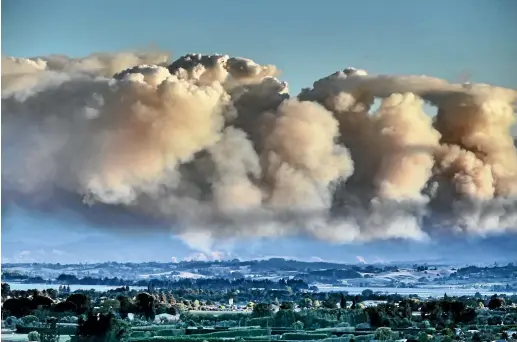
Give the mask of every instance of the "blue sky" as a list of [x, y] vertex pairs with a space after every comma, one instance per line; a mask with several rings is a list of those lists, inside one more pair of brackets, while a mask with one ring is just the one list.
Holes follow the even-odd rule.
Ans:
[[445, 0], [423, 1], [401, 0], [360, 0], [309, 2], [261, 0], [256, 2], [224, 1], [108, 0], [53, 0], [47, 1], [25, 0], [3, 0], [2, 5], [2, 54], [19, 56], [29, 56], [60, 53], [79, 57], [97, 51], [113, 51], [157, 46], [177, 56], [190, 52], [211, 53], [215, 52], [252, 58], [258, 62], [278, 65], [284, 71], [283, 78], [289, 82], [293, 91], [312, 84], [314, 80], [350, 65], [366, 69], [374, 73], [423, 73], [454, 80], [464, 70], [470, 71], [474, 80], [517, 87], [517, 45], [514, 40], [517, 35], [517, 3], [513, 0]]
[[[130, 50], [155, 47], [168, 51], [175, 57], [191, 52], [208, 53], [222, 53], [250, 58], [260, 63], [276, 64], [283, 72], [281, 78], [289, 83], [293, 94], [322, 77], [351, 65], [377, 73], [424, 74], [455, 80], [463, 73], [470, 72], [472, 81], [492, 83], [517, 89], [517, 43], [517, 0], [442, 0], [426, 1], [396, 0], [333, 0], [313, 2], [264, 0], [253, 2], [231, 0], [225, 1], [107, 0], [51, 0], [47, 1], [27, 0], [2, 0], [2, 55], [24, 57], [52, 54], [65, 54], [71, 56], [83, 56], [95, 52]], [[68, 214], [59, 216], [37, 215], [21, 209], [3, 212], [3, 237], [9, 241], [21, 237], [26, 240], [41, 241], [45, 235], [37, 231], [52, 232], [70, 240], [85, 236], [86, 224]]]

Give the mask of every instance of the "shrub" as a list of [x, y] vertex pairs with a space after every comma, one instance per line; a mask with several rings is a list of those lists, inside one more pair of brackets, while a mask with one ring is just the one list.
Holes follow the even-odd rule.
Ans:
[[431, 326], [430, 322], [427, 320], [425, 320], [421, 322], [420, 327], [424, 329], [430, 328]]
[[15, 328], [17, 323], [18, 325], [19, 323], [20, 322], [18, 318], [14, 316], [10, 316], [6, 318], [5, 323], [6, 324], [12, 328]]
[[21, 318], [21, 324], [27, 326], [32, 326], [36, 325], [39, 321], [39, 320], [36, 316], [32, 315], [28, 315]]
[[374, 335], [376, 340], [378, 340], [385, 341], [390, 340], [393, 338], [393, 334], [391, 328], [385, 327], [380, 327], [375, 330], [375, 334]]
[[40, 336], [38, 332], [36, 331], [31, 331], [30, 333], [29, 331], [28, 337], [28, 341], [40, 341]]
[[299, 321], [295, 321], [297, 322], [293, 323], [292, 327], [296, 330], [303, 330], [304, 326], [305, 325], [301, 322]]
[[78, 323], [78, 318], [75, 316], [66, 316], [61, 318], [61, 321], [65, 323]]

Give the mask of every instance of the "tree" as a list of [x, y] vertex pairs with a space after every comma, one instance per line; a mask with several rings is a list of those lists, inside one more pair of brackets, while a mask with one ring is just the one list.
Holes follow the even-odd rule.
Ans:
[[111, 311], [118, 311], [120, 308], [120, 303], [118, 300], [114, 299], [105, 299], [101, 304], [101, 306], [103, 313], [107, 313]]
[[311, 298], [306, 298], [308, 297], [301, 299], [299, 303], [299, 307], [304, 308], [311, 308], [313, 306], [313, 302]]
[[373, 308], [373, 306], [371, 307], [367, 307], [365, 310], [368, 316], [370, 324], [373, 327], [381, 327], [383, 324], [383, 314], [378, 306]]
[[[406, 301], [403, 305], [403, 316], [409, 320], [410, 322], [412, 319], [412, 311], [413, 311], [410, 303]], [[399, 306], [400, 308], [400, 303]]]
[[48, 308], [53, 304], [53, 300], [48, 297], [39, 295], [34, 295], [32, 300], [33, 306], [34, 307], [40, 307]]
[[116, 298], [119, 302], [119, 312], [122, 319], [124, 319], [128, 317], [128, 315], [132, 310], [134, 306], [133, 305], [130, 301], [128, 297], [121, 295]]
[[351, 309], [355, 309], [357, 308], [357, 304], [360, 302], [361, 298], [359, 295], [357, 295], [353, 297], [352, 302]]
[[472, 341], [475, 342], [481, 342], [482, 340], [480, 334], [477, 332], [475, 332], [472, 337]]
[[371, 298], [373, 296], [374, 292], [370, 289], [366, 289], [362, 291], [362, 296], [366, 298]]
[[10, 287], [8, 283], [1, 283], [1, 297], [4, 298], [5, 298], [10, 295]]
[[127, 323], [115, 317], [113, 313], [94, 315], [92, 311], [89, 311], [86, 318], [81, 317], [79, 320], [76, 335], [79, 341], [84, 341], [93, 342], [100, 341], [107, 342], [124, 341], [128, 339], [130, 330]]
[[7, 311], [11, 315], [15, 316], [18, 318], [28, 315], [34, 308], [31, 299], [21, 297], [23, 298], [10, 298], [5, 301], [2, 306], [2, 311]]
[[90, 306], [90, 299], [87, 295], [79, 293], [74, 293], [68, 297], [66, 301], [71, 302], [75, 304], [77, 308], [76, 311], [77, 314], [82, 314], [88, 311], [88, 310]]
[[160, 295], [160, 302], [163, 303], [168, 303], [168, 299], [167, 296], [163, 291]]
[[337, 305], [335, 301], [330, 298], [328, 299], [323, 301], [322, 305], [324, 308], [333, 309], [337, 308]]
[[172, 305], [176, 304], [176, 300], [172, 293], [170, 293], [169, 296], [169, 303]]
[[55, 312], [63, 313], [66, 312], [71, 312], [76, 313], [77, 311], [77, 305], [72, 302], [67, 301], [63, 301], [58, 303], [53, 308]]
[[286, 301], [282, 302], [279, 308], [281, 310], [292, 310], [294, 307], [294, 303]]
[[272, 312], [273, 312], [272, 309], [271, 305], [266, 303], [258, 303], [253, 306], [252, 316], [257, 317], [264, 317], [271, 316]]
[[183, 312], [187, 310], [187, 307], [184, 305], [185, 304], [181, 302], [177, 302], [177, 303], [172, 306], [176, 309], [176, 311], [179, 313]]
[[488, 306], [488, 307], [490, 310], [494, 310], [504, 306], [505, 302], [503, 298], [499, 298], [497, 295], [493, 295], [489, 301]]
[[275, 315], [274, 319], [275, 323], [275, 326], [280, 327], [289, 327], [293, 325], [296, 321], [296, 317], [293, 311], [291, 310], [279, 310]]
[[155, 316], [154, 301], [154, 297], [148, 293], [144, 292], [143, 293], [139, 293], [136, 298], [136, 305], [138, 312], [138, 313], [143, 314], [146, 319], [149, 320], [154, 320]]
[[344, 294], [342, 293], [341, 292], [340, 299], [340, 305], [341, 309], [346, 309], [347, 305], [346, 298]]

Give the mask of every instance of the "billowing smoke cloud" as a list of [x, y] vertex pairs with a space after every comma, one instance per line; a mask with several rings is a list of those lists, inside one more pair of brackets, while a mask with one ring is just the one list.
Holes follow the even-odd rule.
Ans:
[[50, 82], [54, 83], [69, 78], [68, 76], [78, 73], [87, 73], [100, 76], [111, 77], [116, 73], [131, 67], [142, 64], [165, 65], [169, 57], [168, 54], [160, 52], [144, 53], [138, 53], [123, 52], [114, 54], [98, 53], [82, 58], [72, 58], [61, 55], [53, 55], [41, 57], [27, 58], [2, 57], [2, 96], [8, 95], [16, 91], [22, 92], [32, 88], [39, 88]]
[[[215, 237], [306, 235], [335, 242], [361, 241], [396, 238], [427, 239], [447, 232], [484, 235], [517, 230], [517, 150], [510, 131], [515, 119], [513, 105], [517, 99], [517, 91], [480, 84], [461, 85], [426, 76], [372, 76], [363, 70], [348, 68], [315, 82], [296, 97], [289, 97], [287, 83], [278, 80], [279, 70], [273, 65], [262, 66], [248, 59], [217, 55], [186, 55], [167, 66], [167, 56], [160, 53], [95, 54], [79, 60], [62, 56], [2, 59], [3, 190], [22, 201], [56, 202], [61, 191], [81, 197], [85, 208], [101, 206], [166, 223], [190, 245], [208, 252]], [[435, 105], [439, 110], [434, 120], [423, 111], [424, 101]], [[375, 98], [381, 98], [380, 108], [372, 112]]]

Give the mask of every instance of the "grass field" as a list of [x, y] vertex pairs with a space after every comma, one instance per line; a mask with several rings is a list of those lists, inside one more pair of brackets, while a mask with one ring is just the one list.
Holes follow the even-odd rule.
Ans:
[[[15, 333], [11, 334], [1, 334], [1, 336], [0, 340], [3, 342], [27, 342], [28, 340], [28, 335], [26, 334], [18, 334]], [[59, 342], [67, 342], [71, 340], [70, 336], [66, 335], [67, 336], [60, 336], [60, 338]]]

